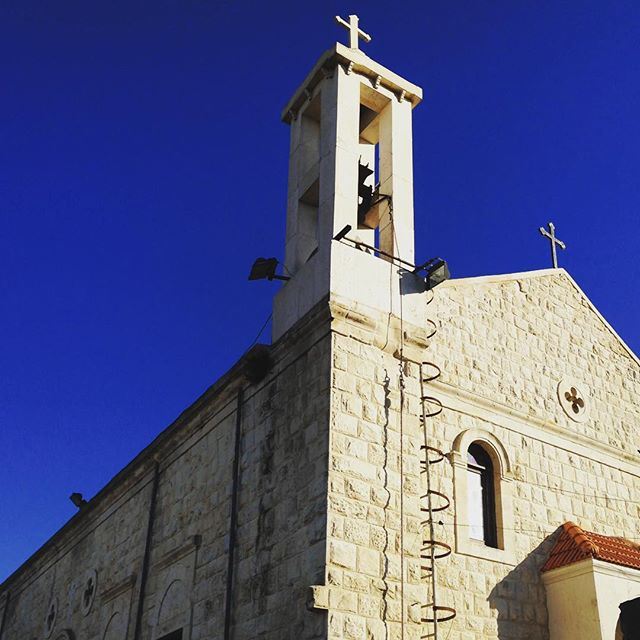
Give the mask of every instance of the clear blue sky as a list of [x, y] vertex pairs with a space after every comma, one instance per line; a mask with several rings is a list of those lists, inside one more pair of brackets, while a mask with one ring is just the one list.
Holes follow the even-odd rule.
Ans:
[[319, 55], [347, 33], [333, 24], [333, 15], [356, 12], [374, 39], [366, 53], [425, 89], [425, 100], [414, 112], [415, 203], [418, 257], [444, 256], [456, 277], [528, 270], [549, 267], [548, 246], [536, 229], [552, 219], [568, 248], [559, 259], [634, 351], [640, 351], [639, 243], [640, 179], [640, 6], [639, 2], [484, 0], [334, 3], [137, 0], [0, 0], [0, 281], [2, 310], [0, 314], [0, 579], [9, 574], [76, 511], [67, 496], [75, 490], [89, 498], [241, 355], [268, 316], [276, 283], [247, 283], [247, 272], [256, 255], [283, 255], [289, 131], [279, 120], [280, 110]]

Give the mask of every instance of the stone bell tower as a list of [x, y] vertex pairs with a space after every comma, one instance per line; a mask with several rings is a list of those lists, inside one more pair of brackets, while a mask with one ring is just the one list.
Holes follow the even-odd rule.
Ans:
[[349, 22], [337, 20], [350, 30], [350, 48], [338, 43], [322, 55], [283, 110], [282, 118], [291, 128], [286, 234], [285, 268], [290, 279], [277, 295], [274, 302], [273, 339], [277, 339], [324, 297], [349, 299], [367, 307], [399, 315], [418, 325], [423, 296], [417, 295], [424, 290], [424, 283], [408, 269], [399, 268], [397, 258], [409, 265], [414, 263], [412, 140], [412, 110], [422, 99], [422, 90], [371, 59], [358, 48], [359, 39], [370, 40], [369, 36], [358, 28], [357, 16], [350, 16]]

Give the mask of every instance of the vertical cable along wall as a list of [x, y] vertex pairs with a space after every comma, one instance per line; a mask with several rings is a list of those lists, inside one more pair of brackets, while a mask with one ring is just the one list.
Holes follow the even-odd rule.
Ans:
[[[420, 471], [425, 480], [426, 492], [420, 496], [421, 525], [423, 534], [420, 556], [422, 577], [426, 582], [428, 594], [427, 603], [422, 606], [421, 622], [426, 628], [421, 639], [439, 639], [439, 625], [455, 618], [457, 612], [454, 608], [438, 604], [437, 591], [437, 577], [436, 562], [450, 555], [452, 551], [451, 546], [445, 542], [436, 540], [434, 514], [447, 509], [451, 503], [450, 499], [443, 493], [433, 489], [432, 466], [444, 461], [445, 456], [442, 451], [429, 445], [429, 420], [440, 414], [444, 408], [441, 401], [427, 393], [426, 386], [441, 375], [441, 368], [431, 361], [423, 361], [420, 365], [421, 420], [423, 431], [423, 443], [420, 448]], [[433, 320], [427, 319], [427, 323], [432, 329], [428, 337], [435, 335], [437, 328]], [[427, 304], [433, 300], [433, 295]]]

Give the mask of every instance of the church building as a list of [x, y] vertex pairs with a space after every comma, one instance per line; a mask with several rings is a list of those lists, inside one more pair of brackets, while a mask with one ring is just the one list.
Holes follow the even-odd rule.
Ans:
[[337, 43], [320, 57], [281, 112], [291, 136], [283, 266], [274, 259], [258, 259], [249, 277], [283, 280], [273, 302], [272, 344], [256, 345], [88, 502], [78, 501], [79, 512], [0, 586], [0, 640], [626, 640], [639, 637], [640, 549], [637, 543], [640, 518], [640, 363], [567, 272], [557, 269], [451, 280], [445, 260], [414, 256], [412, 117], [422, 98], [421, 88], [368, 57], [359, 46], [371, 38], [359, 28], [357, 16], [337, 20], [349, 30], [349, 46]]

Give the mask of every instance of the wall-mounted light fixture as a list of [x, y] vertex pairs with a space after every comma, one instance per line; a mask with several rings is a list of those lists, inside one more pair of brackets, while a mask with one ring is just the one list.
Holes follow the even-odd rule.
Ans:
[[277, 267], [279, 263], [278, 258], [268, 258], [259, 257], [255, 261], [251, 269], [248, 279], [251, 280], [255, 280], [266, 279], [270, 281], [275, 279], [279, 280], [287, 281], [291, 278], [289, 276], [279, 275], [275, 273]]

